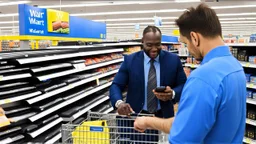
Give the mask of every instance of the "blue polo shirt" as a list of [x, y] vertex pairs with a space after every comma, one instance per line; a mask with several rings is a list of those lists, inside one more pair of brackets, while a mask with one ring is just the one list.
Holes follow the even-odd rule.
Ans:
[[244, 136], [246, 113], [246, 78], [242, 66], [230, 53], [229, 47], [225, 46], [219, 46], [210, 51], [204, 58], [200, 67], [193, 71], [189, 77], [184, 87], [180, 101], [178, 111], [172, 126], [169, 137], [169, 142], [172, 144], [183, 144], [192, 143], [199, 144], [203, 143], [208, 144], [241, 144]]

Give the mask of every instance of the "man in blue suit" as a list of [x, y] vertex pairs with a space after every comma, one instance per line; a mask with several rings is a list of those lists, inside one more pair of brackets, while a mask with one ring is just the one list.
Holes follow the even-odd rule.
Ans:
[[[161, 41], [162, 35], [160, 29], [154, 26], [149, 26], [144, 29], [142, 41], [143, 45], [143, 51], [137, 52], [128, 56], [124, 56], [124, 61], [117, 74], [110, 88], [110, 98], [112, 104], [117, 110], [120, 115], [128, 115], [133, 112], [138, 113], [150, 114], [154, 114], [158, 117], [169, 118], [174, 116], [174, 111], [173, 104], [179, 101], [183, 86], [186, 81], [186, 76], [179, 58], [176, 54], [161, 50]], [[165, 94], [156, 97], [153, 92], [154, 89], [160, 86], [166, 86]], [[122, 92], [128, 85], [128, 90], [126, 100], [126, 102], [122, 101]]]

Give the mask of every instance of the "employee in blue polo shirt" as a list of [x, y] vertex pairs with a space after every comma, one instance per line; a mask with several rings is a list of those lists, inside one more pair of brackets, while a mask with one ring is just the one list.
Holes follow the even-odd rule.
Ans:
[[[146, 129], [157, 129], [169, 133], [169, 142], [173, 144], [197, 143], [226, 144], [241, 144], [242, 142], [245, 128], [246, 106], [246, 78], [242, 67], [238, 61], [233, 57], [228, 46], [225, 45], [222, 39], [222, 34], [221, 25], [215, 11], [204, 4], [200, 4], [197, 8], [190, 8], [182, 14], [176, 22], [181, 34], [180, 38], [182, 42], [186, 43], [190, 53], [197, 59], [202, 61], [201, 66], [192, 72], [185, 85], [180, 100], [178, 111], [175, 118], [164, 119], [152, 117], [147, 117], [137, 118], [134, 124], [135, 129], [142, 132]], [[165, 95], [165, 93], [155, 93], [156, 97], [161, 97]]]

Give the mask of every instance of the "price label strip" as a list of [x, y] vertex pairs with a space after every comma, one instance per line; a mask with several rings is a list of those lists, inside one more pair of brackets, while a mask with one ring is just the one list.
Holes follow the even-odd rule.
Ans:
[[254, 84], [249, 84], [249, 88], [254, 88]]
[[246, 63], [245, 67], [250, 67], [250, 63]]

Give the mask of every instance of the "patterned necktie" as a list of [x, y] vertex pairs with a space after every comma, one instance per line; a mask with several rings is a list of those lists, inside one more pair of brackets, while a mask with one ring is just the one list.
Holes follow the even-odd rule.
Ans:
[[156, 112], [157, 108], [157, 99], [153, 92], [151, 91], [157, 87], [157, 85], [156, 70], [154, 64], [155, 60], [153, 59], [151, 59], [150, 62], [150, 67], [148, 76], [147, 93], [147, 104], [148, 112], [152, 113]]

